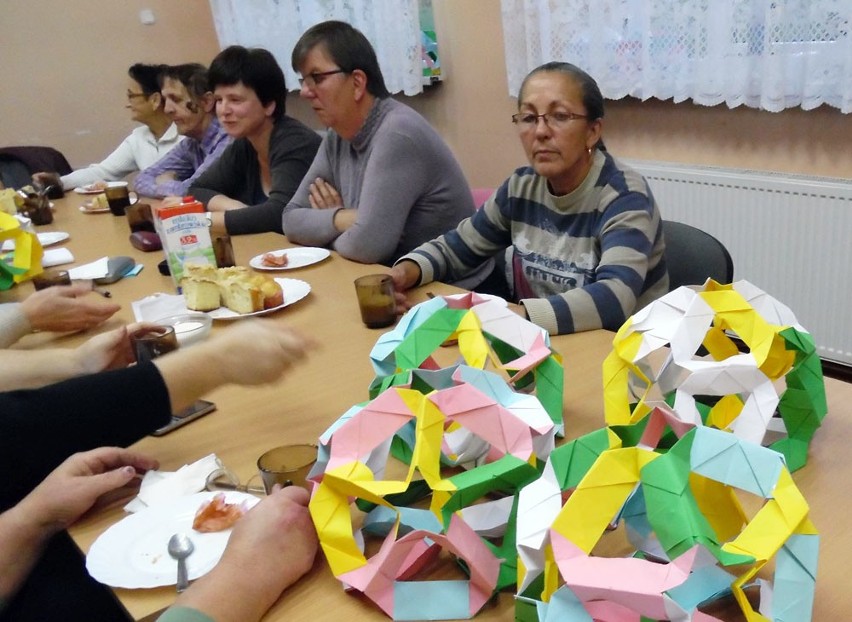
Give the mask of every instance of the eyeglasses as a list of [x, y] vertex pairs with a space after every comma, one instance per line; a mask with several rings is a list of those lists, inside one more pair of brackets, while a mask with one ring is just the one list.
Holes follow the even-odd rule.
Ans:
[[568, 126], [571, 121], [582, 119], [588, 119], [588, 115], [582, 115], [570, 112], [557, 111], [555, 112], [541, 114], [525, 113], [517, 113], [512, 116], [512, 122], [518, 127], [519, 131], [530, 131], [537, 127], [538, 119], [542, 119], [549, 128], [556, 129], [562, 129]]
[[147, 97], [146, 93], [140, 92], [133, 92], [129, 90], [126, 92], [126, 96], [128, 100], [132, 100], [133, 98], [140, 97]]
[[319, 85], [329, 76], [342, 73], [349, 73], [351, 72], [341, 69], [334, 70], [323, 72], [313, 72], [299, 79], [300, 86], [306, 86], [310, 88], [313, 88]]

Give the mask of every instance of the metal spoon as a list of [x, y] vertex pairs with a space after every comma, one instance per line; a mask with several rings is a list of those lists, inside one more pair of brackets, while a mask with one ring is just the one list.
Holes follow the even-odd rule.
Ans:
[[194, 545], [185, 533], [176, 533], [170, 539], [168, 543], [168, 552], [171, 557], [177, 560], [178, 565], [177, 576], [177, 592], [183, 592], [188, 586], [188, 576], [186, 566], [186, 559], [194, 550]]

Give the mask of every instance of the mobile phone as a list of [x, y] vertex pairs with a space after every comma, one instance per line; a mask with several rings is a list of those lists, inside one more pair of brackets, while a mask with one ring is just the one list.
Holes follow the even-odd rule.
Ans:
[[216, 410], [216, 405], [210, 401], [202, 400], [198, 400], [185, 409], [173, 415], [170, 422], [164, 426], [154, 431], [151, 435], [158, 436], [162, 436], [180, 427], [205, 415]]

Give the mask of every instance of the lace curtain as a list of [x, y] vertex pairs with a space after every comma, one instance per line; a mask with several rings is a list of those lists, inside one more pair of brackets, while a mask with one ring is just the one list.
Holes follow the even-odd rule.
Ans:
[[799, 106], [807, 110], [825, 103], [847, 113], [852, 112], [852, 0], [501, 0], [509, 92], [516, 96], [523, 78], [530, 69], [550, 60], [565, 60], [580, 66], [597, 80], [605, 97], [615, 99], [626, 97], [670, 99], [679, 102], [689, 99], [704, 106], [725, 103], [730, 107], [742, 105], [773, 111]]
[[375, 49], [388, 89], [391, 93], [404, 92], [407, 96], [422, 92], [421, 36], [418, 0], [209, 0], [219, 43], [223, 47], [234, 44], [268, 49], [276, 58], [284, 71], [288, 89], [298, 90], [298, 75], [290, 66], [291, 51], [301, 34], [311, 26], [325, 20], [336, 19], [348, 22], [363, 32]]

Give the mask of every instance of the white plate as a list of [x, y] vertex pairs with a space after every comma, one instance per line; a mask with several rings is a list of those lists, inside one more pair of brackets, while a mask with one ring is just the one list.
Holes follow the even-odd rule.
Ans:
[[248, 265], [257, 270], [268, 271], [288, 270], [300, 268], [320, 262], [329, 257], [330, 253], [329, 249], [314, 247], [296, 247], [292, 248], [272, 251], [270, 252], [276, 256], [286, 255], [288, 259], [288, 265], [281, 267], [266, 266], [262, 262], [262, 258], [265, 253], [252, 258]]
[[302, 299], [311, 291], [310, 285], [304, 281], [296, 279], [282, 278], [273, 279], [282, 287], [284, 298], [284, 302], [280, 305], [272, 308], [245, 314], [239, 314], [225, 307], [221, 307], [207, 313], [215, 320], [231, 320], [254, 316], [258, 316], [273, 313]]
[[[194, 531], [191, 526], [196, 512], [203, 502], [211, 498], [215, 492], [202, 492], [150, 507], [126, 517], [105, 531], [93, 544], [87, 556], [86, 567], [93, 578], [109, 586], [134, 589], [172, 585], [176, 583], [177, 563], [167, 553], [167, 542], [174, 533], [183, 532], [189, 536], [196, 548], [186, 561], [190, 581], [208, 573], [219, 561], [230, 536], [231, 529], [213, 533], [202, 533]], [[237, 491], [226, 491], [225, 495], [227, 503], [240, 503], [245, 501], [250, 508], [260, 500], [256, 497]]]
[[[42, 233], [37, 233], [37, 237], [42, 247], [50, 246], [66, 240], [70, 237], [70, 234], [66, 232], [44, 232]], [[15, 246], [14, 240], [6, 240], [0, 248], [0, 251], [10, 251], [14, 250]]]
[[84, 195], [93, 194], [99, 194], [104, 192], [103, 188], [94, 187], [94, 184], [90, 184], [74, 188], [74, 192]]

